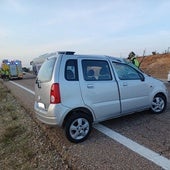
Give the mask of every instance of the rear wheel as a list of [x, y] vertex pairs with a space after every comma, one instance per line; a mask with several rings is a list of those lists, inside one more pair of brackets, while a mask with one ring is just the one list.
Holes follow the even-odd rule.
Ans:
[[166, 100], [165, 96], [161, 95], [162, 94], [157, 94], [153, 99], [151, 109], [153, 113], [157, 113], [157, 114], [161, 113], [165, 110], [166, 106]]
[[79, 112], [77, 112], [73, 114], [66, 120], [65, 130], [66, 136], [69, 141], [76, 143], [82, 142], [87, 139], [91, 131], [92, 127], [92, 122], [90, 118], [87, 114]]

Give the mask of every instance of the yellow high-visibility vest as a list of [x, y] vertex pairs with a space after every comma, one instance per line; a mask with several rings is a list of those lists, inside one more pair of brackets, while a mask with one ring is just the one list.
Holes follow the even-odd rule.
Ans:
[[134, 58], [131, 58], [132, 63], [137, 67], [139, 67], [139, 61], [135, 58], [137, 57], [132, 57]]
[[3, 63], [2, 66], [2, 68], [4, 71], [9, 70], [9, 66], [7, 64]]

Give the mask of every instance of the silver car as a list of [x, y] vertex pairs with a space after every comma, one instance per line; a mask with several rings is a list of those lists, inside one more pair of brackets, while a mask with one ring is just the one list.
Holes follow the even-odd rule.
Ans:
[[49, 58], [44, 62], [38, 74], [35, 87], [35, 104], [34, 106], [37, 118], [42, 122], [51, 125], [57, 125], [65, 128], [66, 137], [72, 142], [76, 143], [84, 141], [89, 135], [91, 131], [93, 122], [94, 123], [144, 110], [150, 109], [153, 113], [158, 114], [163, 112], [166, 108], [168, 97], [167, 90], [164, 83], [145, 74], [137, 68], [122, 59], [107, 56], [93, 55], [76, 55], [72, 52], [60, 52], [56, 55]]

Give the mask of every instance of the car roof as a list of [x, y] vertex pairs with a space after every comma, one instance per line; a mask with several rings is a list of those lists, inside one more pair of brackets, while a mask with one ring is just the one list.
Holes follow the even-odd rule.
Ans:
[[69, 58], [82, 58], [93, 59], [91, 58], [95, 59], [93, 58], [100, 59], [104, 59], [102, 60], [106, 59], [110, 59], [115, 62], [124, 63], [125, 63], [124, 58], [114, 57], [113, 56], [101, 55], [87, 54], [83, 55], [85, 54], [73, 54], [76, 52], [70, 51], [59, 51], [57, 55], [57, 53], [54, 55], [47, 58], [48, 59], [55, 57], [56, 58], [61, 57], [65, 57], [65, 56]]

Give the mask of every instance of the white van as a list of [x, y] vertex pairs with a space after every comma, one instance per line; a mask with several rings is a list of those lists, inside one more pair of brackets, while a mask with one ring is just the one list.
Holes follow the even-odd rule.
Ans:
[[57, 125], [65, 128], [66, 137], [72, 142], [78, 143], [83, 141], [87, 138], [91, 131], [92, 125], [94, 123], [144, 110], [150, 109], [153, 113], [158, 114], [163, 112], [166, 108], [168, 97], [167, 90], [164, 83], [147, 75], [131, 64], [122, 59], [107, 56], [95, 55], [75, 55], [74, 52], [60, 52], [60, 53], [49, 58], [44, 62], [38, 74], [35, 87], [35, 106], [34, 106], [37, 118], [42, 122], [51, 125]]
[[56, 55], [56, 53], [45, 53], [47, 54], [40, 55], [40, 56], [33, 59], [30, 63], [31, 66], [32, 64], [32, 68], [33, 74], [37, 75], [41, 67], [41, 66], [45, 60], [47, 58], [51, 56]]

